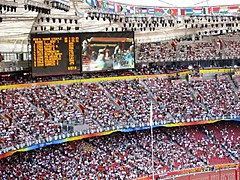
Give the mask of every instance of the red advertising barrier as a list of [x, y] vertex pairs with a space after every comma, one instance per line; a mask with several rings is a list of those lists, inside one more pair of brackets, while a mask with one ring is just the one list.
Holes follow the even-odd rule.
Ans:
[[180, 177], [169, 178], [166, 180], [239, 180], [239, 177], [237, 175], [237, 169], [231, 169], [229, 170], [220, 170], [213, 172], [200, 172], [193, 174], [178, 176]]
[[[214, 166], [214, 168], [215, 170], [210, 172], [201, 172], [201, 170], [203, 171], [204, 169], [204, 167], [200, 168], [196, 168], [183, 170], [171, 172], [169, 172], [163, 175], [155, 175], [155, 179], [177, 180], [240, 180], [240, 163], [236, 168], [236, 164], [227, 164], [223, 165], [218, 165]], [[152, 176], [150, 176], [148, 177], [139, 178], [136, 180], [152, 180]]]

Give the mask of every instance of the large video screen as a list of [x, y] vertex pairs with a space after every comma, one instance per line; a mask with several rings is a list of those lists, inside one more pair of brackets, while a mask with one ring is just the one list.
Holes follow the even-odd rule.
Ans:
[[82, 72], [103, 71], [108, 71], [126, 69], [131, 69], [135, 67], [134, 39], [134, 32], [98, 32], [96, 33], [83, 33], [81, 38], [82, 52], [81, 50], [82, 58]]
[[32, 52], [32, 75], [35, 76], [63, 75], [70, 74], [80, 74], [81, 50], [81, 38], [80, 34], [72, 34], [31, 34]]

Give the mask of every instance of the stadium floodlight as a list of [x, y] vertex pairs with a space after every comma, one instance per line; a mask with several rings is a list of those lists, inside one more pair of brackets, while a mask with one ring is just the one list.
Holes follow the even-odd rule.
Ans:
[[25, 0], [24, 3], [25, 4], [24, 7], [25, 10], [34, 11], [39, 12], [37, 13], [50, 14], [51, 11], [49, 5], [45, 4], [46, 3], [42, 3], [35, 1], [29, 0]]
[[68, 12], [70, 9], [70, 1], [68, 0], [51, 0], [50, 2], [52, 5], [52, 7], [57, 9], [62, 10], [66, 12]]
[[17, 2], [13, 1], [12, 2], [10, 1], [0, 0], [0, 11], [4, 10], [5, 11], [10, 12], [8, 11], [12, 12], [16, 12], [16, 11], [18, 4]]

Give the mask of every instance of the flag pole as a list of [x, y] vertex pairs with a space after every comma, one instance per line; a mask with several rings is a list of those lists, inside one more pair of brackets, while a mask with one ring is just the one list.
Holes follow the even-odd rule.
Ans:
[[153, 142], [153, 112], [152, 101], [151, 99], [150, 114], [150, 121], [151, 135], [151, 155], [152, 169], [152, 179], [154, 180], [155, 179], [154, 176], [154, 159], [153, 161], [154, 157]]

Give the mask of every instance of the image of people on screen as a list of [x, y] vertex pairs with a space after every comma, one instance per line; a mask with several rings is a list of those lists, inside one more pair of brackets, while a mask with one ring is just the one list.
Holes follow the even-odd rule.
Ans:
[[82, 70], [85, 71], [103, 71], [121, 69], [125, 69], [134, 68], [134, 44], [133, 39], [129, 40], [131, 38], [122, 38], [100, 37], [94, 37], [88, 38], [87, 36], [82, 42]]

